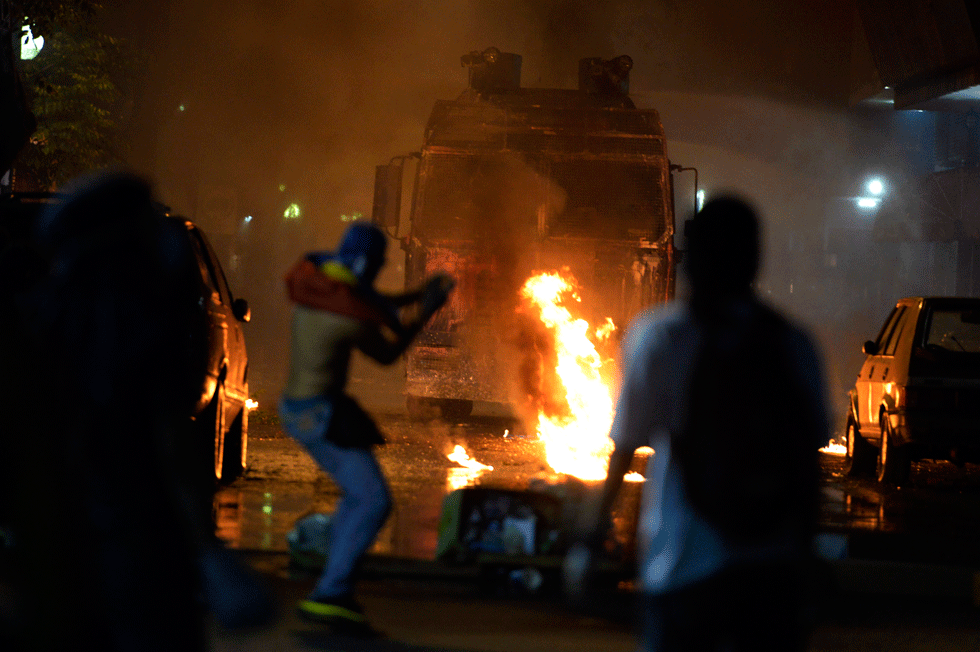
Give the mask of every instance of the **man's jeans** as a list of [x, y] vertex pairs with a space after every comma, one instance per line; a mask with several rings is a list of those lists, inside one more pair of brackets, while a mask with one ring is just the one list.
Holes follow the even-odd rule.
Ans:
[[343, 492], [331, 520], [332, 536], [325, 568], [309, 598], [317, 600], [326, 600], [350, 595], [353, 591], [353, 575], [361, 558], [373, 542], [391, 510], [391, 496], [380, 467], [370, 449], [340, 447], [326, 440], [324, 436], [334, 412], [333, 402], [325, 398], [298, 400], [283, 398], [278, 405], [283, 429], [304, 447], [324, 471], [328, 473]]

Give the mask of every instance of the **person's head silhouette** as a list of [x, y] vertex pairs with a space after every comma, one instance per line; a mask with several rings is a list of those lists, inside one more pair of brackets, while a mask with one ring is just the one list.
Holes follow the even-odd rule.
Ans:
[[729, 296], [749, 294], [758, 269], [760, 254], [760, 236], [759, 221], [755, 209], [741, 198], [734, 196], [723, 196], [709, 200], [687, 225], [686, 231], [688, 247], [685, 257], [685, 270], [691, 286], [692, 301], [712, 303]]

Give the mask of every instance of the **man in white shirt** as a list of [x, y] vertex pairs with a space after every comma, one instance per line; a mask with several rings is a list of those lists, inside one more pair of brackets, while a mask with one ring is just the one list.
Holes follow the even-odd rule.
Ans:
[[[600, 498], [585, 520], [593, 545], [638, 447], [651, 446], [655, 452], [648, 464], [637, 535], [643, 650], [803, 650], [806, 646], [806, 580], [816, 516], [819, 447], [829, 439], [819, 356], [807, 335], [760, 302], [751, 290], [759, 259], [759, 225], [754, 209], [740, 198], [724, 197], [709, 201], [689, 224], [685, 269], [692, 289], [685, 299], [642, 314], [631, 327], [623, 348], [624, 377], [611, 434], [615, 447]], [[757, 522], [729, 527], [700, 506], [695, 484], [707, 484], [709, 494], [737, 494], [742, 478], [748, 474], [771, 475], [773, 484], [791, 477], [792, 490], [782, 491], [786, 506]], [[722, 437], [746, 439], [734, 443], [771, 463], [754, 470], [736, 468], [709, 480], [698, 480], [697, 465], [711, 464], [711, 452], [722, 446], [691, 447], [691, 421], [709, 421], [720, 412], [711, 427]], [[722, 374], [717, 383], [733, 389], [747, 387], [764, 401], [780, 401], [782, 388], [793, 388], [795, 406], [787, 424], [779, 417], [761, 421], [751, 410], [761, 411], [751, 399], [720, 405], [716, 396], [706, 397], [699, 377]], [[759, 360], [782, 360], [777, 377], [762, 377], [764, 371], [749, 363], [731, 373], [721, 358], [746, 340], [757, 346]], [[566, 581], [575, 589], [574, 553], [566, 563]], [[722, 468], [742, 464], [739, 459], [721, 459]], [[710, 485], [721, 477], [732, 486]], [[770, 408], [776, 414], [786, 414], [786, 408]], [[737, 516], [737, 505], [727, 512]]]

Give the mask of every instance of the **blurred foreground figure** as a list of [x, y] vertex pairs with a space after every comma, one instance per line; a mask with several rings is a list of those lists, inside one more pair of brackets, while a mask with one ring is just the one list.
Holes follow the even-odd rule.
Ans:
[[644, 314], [631, 327], [623, 351], [624, 379], [611, 434], [615, 447], [600, 498], [585, 519], [585, 544], [573, 547], [565, 563], [566, 586], [573, 596], [586, 591], [590, 555], [636, 449], [641, 446], [652, 446], [638, 531], [643, 649], [652, 651], [805, 650], [810, 626], [809, 584], [818, 495], [818, 450], [829, 438], [819, 357], [807, 335], [757, 299], [751, 287], [759, 261], [759, 224], [753, 208], [736, 197], [710, 200], [689, 224], [686, 269], [691, 291], [687, 299]]
[[[344, 493], [332, 517], [332, 535], [325, 568], [311, 595], [297, 606], [302, 617], [353, 633], [372, 633], [366, 619], [354, 596], [354, 572], [389, 514], [392, 503], [387, 485], [371, 448], [385, 441], [371, 417], [345, 392], [352, 353], [356, 348], [382, 364], [391, 364], [402, 354], [432, 315], [444, 304], [454, 283], [445, 275], [434, 275], [421, 290], [396, 296], [377, 294], [372, 285], [385, 262], [386, 238], [382, 230], [367, 224], [354, 224], [348, 229], [336, 253], [320, 252], [308, 254], [289, 271], [286, 280], [290, 297], [296, 304], [293, 317], [290, 370], [279, 408], [284, 431], [301, 443]], [[416, 316], [403, 323], [397, 308], [414, 306]]]
[[[177, 222], [158, 210], [146, 181], [126, 173], [111, 173], [84, 180], [40, 214], [32, 243], [45, 271], [11, 295], [4, 326], [19, 337], [5, 344], [17, 352], [10, 367], [12, 396], [5, 395], [16, 415], [4, 452], [12, 455], [3, 464], [10, 528], [13, 535], [10, 557], [16, 626], [12, 635], [15, 650], [195, 651], [208, 649], [205, 592], [215, 608], [223, 622], [231, 622], [241, 587], [252, 588], [249, 575], [214, 538], [209, 508], [211, 497], [200, 481], [189, 414], [194, 398], [194, 368], [185, 343], [196, 307], [195, 261]], [[220, 570], [201, 582], [201, 567]], [[253, 599], [259, 609], [268, 615], [267, 604]], [[236, 587], [222, 586], [222, 572]]]

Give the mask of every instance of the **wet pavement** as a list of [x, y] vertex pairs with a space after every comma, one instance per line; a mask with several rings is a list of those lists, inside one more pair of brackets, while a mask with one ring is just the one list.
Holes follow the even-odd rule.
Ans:
[[[460, 423], [413, 422], [403, 414], [381, 413], [376, 417], [388, 443], [375, 450], [393, 495], [394, 509], [370, 553], [422, 560], [434, 559], [443, 500], [450, 491], [467, 486], [486, 486], [504, 489], [524, 489], [559, 486], [565, 478], [550, 472], [544, 460], [543, 445], [534, 438], [523, 435], [511, 417], [481, 414]], [[340, 493], [298, 444], [281, 433], [273, 418], [258, 412], [251, 420], [246, 475], [219, 491], [215, 500], [219, 537], [230, 547], [254, 551], [286, 551], [286, 535], [298, 518], [317, 512], [332, 512]], [[616, 509], [618, 517], [614, 523], [624, 538], [634, 523], [640, 488], [638, 483], [627, 487]], [[470, 457], [493, 470], [469, 470], [447, 459], [458, 444], [464, 447]], [[645, 458], [636, 460], [637, 468], [642, 468]]]
[[[451, 566], [433, 561], [443, 497], [455, 488], [474, 485], [521, 489], [561, 481], [548, 472], [540, 443], [522, 435], [505, 415], [479, 415], [462, 423], [414, 423], [397, 411], [374, 411], [389, 443], [377, 451], [394, 496], [395, 509], [367, 559], [358, 593], [367, 613], [386, 637], [371, 641], [338, 638], [298, 619], [291, 609], [310, 590], [316, 574], [290, 566], [285, 535], [297, 519], [312, 512], [333, 510], [338, 492], [298, 445], [283, 435], [268, 415], [258, 412], [250, 425], [249, 469], [246, 475], [216, 495], [219, 535], [254, 567], [278, 597], [282, 613], [272, 625], [248, 631], [213, 630], [216, 651], [240, 650], [395, 650], [412, 652], [558, 650], [633, 650], [632, 597], [627, 584], [602, 599], [602, 607], [585, 612], [570, 609], [553, 590], [529, 596], [505, 582], [487, 582], [476, 568]], [[980, 474], [975, 467], [965, 471], [947, 464], [916, 463], [909, 486], [898, 489], [843, 477], [843, 458], [822, 454], [822, 527], [829, 558], [822, 571], [827, 580], [810, 649], [815, 651], [860, 650], [980, 650], [980, 611], [973, 604], [980, 582], [976, 569], [976, 529], [980, 519]], [[464, 446], [470, 457], [494, 469], [468, 472], [446, 458], [456, 445]], [[633, 484], [618, 506], [620, 531], [630, 529], [631, 502], [637, 501], [640, 484]]]
[[[564, 478], [549, 472], [541, 442], [523, 434], [509, 416], [485, 412], [459, 423], [410, 421], [405, 414], [391, 410], [375, 412], [388, 443], [376, 451], [394, 497], [394, 511], [370, 552], [409, 559], [430, 560], [434, 558], [443, 499], [451, 490], [466, 486], [524, 489], [560, 486]], [[865, 558], [878, 556], [896, 560], [898, 542], [914, 541], [909, 562], [975, 564], [980, 560], [980, 467], [959, 468], [946, 462], [915, 462], [908, 486], [899, 488], [880, 485], [874, 481], [844, 478], [842, 455], [821, 454], [822, 480], [821, 530], [842, 538], [849, 549], [840, 553]], [[230, 547], [252, 551], [287, 551], [286, 535], [298, 518], [314, 512], [332, 512], [340, 493], [298, 444], [282, 434], [271, 415], [258, 410], [250, 421], [249, 468], [243, 477], [218, 492], [215, 503], [219, 535]], [[624, 539], [634, 524], [641, 484], [628, 484], [617, 506], [616, 528]], [[463, 446], [471, 458], [493, 470], [469, 470], [447, 459], [457, 445]], [[646, 458], [636, 460], [633, 468], [642, 471]]]

